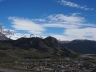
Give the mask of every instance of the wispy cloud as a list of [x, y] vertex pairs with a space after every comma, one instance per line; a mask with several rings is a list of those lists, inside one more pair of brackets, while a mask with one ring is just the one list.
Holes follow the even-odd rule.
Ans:
[[84, 17], [79, 17], [75, 15], [77, 14], [73, 14], [69, 16], [68, 15], [60, 14], [53, 14], [55, 15], [51, 15], [47, 17], [49, 18], [51, 22], [62, 22], [73, 23], [71, 22], [77, 23], [84, 22], [85, 18], [84, 20]]
[[[14, 17], [9, 17], [8, 19], [11, 21], [12, 27], [16, 29], [17, 30], [24, 30], [29, 32], [30, 33], [37, 34], [38, 36], [42, 35], [42, 37], [46, 37], [48, 35], [48, 36], [50, 35], [57, 38], [57, 39], [66, 40], [81, 39], [87, 39], [96, 40], [96, 24], [87, 23], [86, 19], [83, 17], [76, 15], [79, 13], [74, 13], [70, 15], [59, 14], [49, 15], [49, 16], [42, 19], [29, 19]], [[55, 32], [55, 33], [56, 34], [52, 33], [51, 32], [49, 28], [62, 28], [63, 30], [61, 33], [60, 31], [61, 35], [59, 35], [59, 34]], [[47, 34], [46, 36], [47, 30], [48, 32], [49, 30], [50, 34]]]
[[8, 19], [11, 21], [12, 27], [16, 29], [17, 30], [24, 30], [29, 32], [30, 33], [36, 34], [40, 34], [45, 31], [45, 28], [41, 25], [37, 24], [31, 20], [17, 17], [9, 17]]
[[77, 8], [85, 10], [94, 10], [94, 8], [89, 8], [86, 6], [85, 5], [83, 6], [80, 5], [66, 0], [62, 0], [59, 2], [63, 5], [71, 7]]
[[49, 20], [49, 23], [43, 25], [46, 27], [51, 27], [60, 28], [64, 28], [64, 31], [62, 35], [54, 34], [50, 34], [53, 36], [57, 38], [57, 39], [66, 40], [81, 39], [87, 39], [96, 40], [96, 34], [95, 33], [96, 29], [96, 25], [94, 24], [87, 23], [86, 19], [83, 17], [81, 17], [77, 15], [79, 13], [73, 13], [73, 14], [69, 16], [61, 14], [53, 15], [48, 16]]
[[78, 28], [72, 29], [66, 29], [64, 33], [66, 35], [67, 35], [68, 38], [70, 38], [70, 40], [75, 39], [85, 39], [96, 40], [96, 36], [95, 31], [96, 33], [96, 28], [93, 28], [88, 27], [84, 28], [80, 28], [82, 29]]
[[[96, 27], [96, 26], [94, 26], [94, 24], [88, 24], [88, 23], [86, 23], [87, 22], [85, 18], [77, 15], [78, 13], [74, 13], [70, 15], [64, 15], [64, 14], [55, 14], [55, 15], [49, 15], [47, 18], [49, 18], [47, 19], [48, 20], [47, 23], [43, 24], [45, 27], [59, 27], [59, 28], [65, 28], [65, 29], [68, 29], [71, 28], [72, 29], [73, 28], [74, 29], [74, 28], [82, 28], [82, 27]], [[48, 19], [49, 19], [49, 20]]]

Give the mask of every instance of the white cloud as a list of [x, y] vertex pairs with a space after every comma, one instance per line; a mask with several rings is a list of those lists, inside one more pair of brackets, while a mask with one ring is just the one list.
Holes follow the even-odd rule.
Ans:
[[68, 29], [64, 30], [63, 34], [59, 35], [60, 34], [53, 34], [50, 36], [56, 37], [59, 41], [59, 39], [62, 40], [70, 40], [79, 39], [83, 39], [96, 40], [96, 28], [85, 28], [79, 29], [75, 28], [77, 29]]
[[86, 27], [88, 28], [84, 28], [78, 29], [79, 28], [73, 29], [66, 29], [64, 32], [65, 35], [68, 35], [66, 36], [72, 40], [73, 39], [89, 39], [94, 40], [95, 39], [96, 41], [96, 33], [95, 35], [96, 31], [96, 28], [92, 28]]
[[10, 17], [7, 19], [11, 20], [12, 27], [16, 29], [17, 30], [24, 30], [30, 32], [28, 33], [38, 34], [42, 34], [43, 31], [44, 33], [45, 29], [42, 25], [38, 24], [37, 24], [31, 20], [22, 18], [14, 17]]
[[49, 21], [46, 23], [42, 25], [45, 27], [52, 27], [65, 28], [67, 29], [72, 28], [74, 29], [75, 28], [87, 27], [94, 26], [96, 27], [96, 26], [92, 24], [88, 24], [88, 22], [86, 25], [86, 21], [84, 17], [77, 16], [78, 13], [73, 13], [73, 14], [68, 16], [68, 15], [61, 14], [53, 15], [48, 16]]
[[[38, 36], [46, 37], [46, 34], [47, 33], [47, 36], [51, 36], [50, 35], [57, 38], [58, 39], [62, 40], [66, 40], [81, 39], [87, 39], [96, 40], [96, 24], [87, 23], [86, 19], [83, 17], [76, 15], [79, 13], [74, 13], [72, 14], [68, 16], [69, 15], [59, 14], [51, 15], [43, 19], [29, 19], [31, 20], [22, 18], [14, 17], [10, 17], [7, 19], [11, 20], [12, 26], [14, 28], [17, 30], [24, 30], [30, 32], [28, 33], [36, 34]], [[63, 30], [63, 32], [59, 32], [62, 34], [60, 36], [59, 34], [55, 32], [57, 34], [51, 33], [51, 31], [47, 28], [53, 28], [51, 27], [56, 28], [62, 28]], [[49, 31], [50, 32], [49, 34], [46, 32], [46, 33], [44, 31]], [[15, 36], [17, 36], [16, 34]]]
[[72, 29], [77, 28], [79, 27], [76, 25], [70, 25], [69, 23], [67, 24], [68, 23], [63, 24], [57, 23], [58, 24], [55, 23], [51, 24], [50, 22], [49, 24], [45, 24], [42, 26], [47, 27], [51, 27], [55, 28], [53, 27], [58, 28], [64, 28], [68, 29], [71, 28], [69, 29], [74, 28]]
[[65, 5], [71, 7], [77, 8], [85, 10], [95, 10], [93, 8], [89, 8], [86, 6], [82, 6], [78, 4], [65, 0], [61, 0], [60, 4], [61, 3], [63, 5]]
[[75, 13], [69, 16], [63, 15], [64, 14], [51, 15], [47, 18], [49, 18], [49, 23], [43, 25], [46, 27], [51, 27], [60, 28], [64, 28], [64, 31], [62, 35], [54, 34], [50, 35], [56, 37], [57, 39], [66, 40], [81, 39], [87, 39], [96, 40], [96, 33], [95, 35], [96, 31], [96, 25], [94, 24], [87, 23], [86, 19], [83, 17], [77, 16], [77, 14]]
[[58, 22], [71, 22], [69, 23], [74, 22], [75, 23], [84, 22], [85, 19], [82, 17], [78, 17], [74, 14], [73, 16], [73, 14], [70, 16], [69, 16], [62, 14], [59, 14], [55, 15], [51, 15], [47, 17], [51, 20], [50, 21], [56, 22], [60, 21]]

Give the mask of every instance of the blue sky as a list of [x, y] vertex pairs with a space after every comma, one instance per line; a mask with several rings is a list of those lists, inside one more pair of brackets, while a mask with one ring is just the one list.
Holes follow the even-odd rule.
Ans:
[[41, 36], [43, 37], [52, 36], [58, 39], [63, 40], [68, 40], [81, 39], [85, 39], [96, 40], [96, 6], [96, 1], [94, 0], [0, 0], [0, 22], [3, 26], [5, 31], [6, 30], [9, 29], [10, 31], [14, 31], [15, 34], [10, 36], [13, 39], [15, 39], [25, 35], [27, 37], [31, 36], [30, 35], [30, 34], [34, 34], [34, 36]]

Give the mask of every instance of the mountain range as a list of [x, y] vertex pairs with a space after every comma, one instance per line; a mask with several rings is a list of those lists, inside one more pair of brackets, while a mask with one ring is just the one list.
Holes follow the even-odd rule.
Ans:
[[74, 41], [69, 41], [65, 42], [67, 41], [63, 41], [59, 42], [64, 46], [62, 47], [67, 47], [67, 48], [72, 50], [76, 52], [76, 53], [87, 54], [96, 54], [96, 41], [90, 40], [72, 40]]
[[45, 58], [53, 58], [64, 57], [68, 56], [66, 57], [70, 56], [68, 57], [74, 57], [78, 55], [73, 51], [64, 47], [60, 44], [56, 38], [50, 36], [44, 39], [37, 37], [25, 38], [23, 37], [16, 40], [7, 39], [5, 40], [1, 40], [0, 43], [0, 55], [2, 59], [5, 57], [5, 59], [8, 58], [13, 59], [11, 60], [16, 59], [22, 58], [27, 59], [25, 58], [29, 59], [33, 59], [33, 58], [37, 59], [40, 58], [38, 59]]
[[59, 41], [55, 38], [50, 36], [45, 38], [46, 39], [44, 39], [37, 37], [25, 38], [23, 37], [16, 40], [12, 40], [8, 38], [4, 35], [2, 34], [0, 37], [0, 62], [4, 61], [5, 60], [7, 59], [5, 58], [9, 58], [12, 62], [12, 60], [17, 59], [23, 58], [26, 59], [26, 58], [29, 59], [33, 59], [33, 58], [37, 59], [40, 58], [38, 59], [45, 58], [51, 58], [66, 57], [77, 57], [79, 53], [80, 54], [96, 54], [96, 41], [88, 40], [81, 40], [65, 41]]

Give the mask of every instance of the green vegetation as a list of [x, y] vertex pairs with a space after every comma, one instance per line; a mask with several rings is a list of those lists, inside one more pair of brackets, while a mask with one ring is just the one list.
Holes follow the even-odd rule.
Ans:
[[55, 58], [70, 56], [76, 55], [76, 54], [75, 52], [71, 52], [71, 51], [61, 46], [60, 42], [59, 44], [58, 42], [55, 38], [51, 37], [46, 37], [48, 38], [43, 39], [36, 37], [32, 37], [34, 38], [21, 38], [17, 40], [8, 40], [0, 41], [0, 62], [12, 62], [16, 61], [20, 59], [46, 59], [51, 58], [49, 59]]

